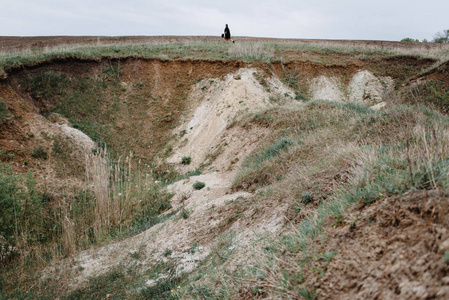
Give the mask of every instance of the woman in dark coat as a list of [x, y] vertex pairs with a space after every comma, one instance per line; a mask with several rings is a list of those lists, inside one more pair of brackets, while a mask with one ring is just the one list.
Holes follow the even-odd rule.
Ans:
[[228, 26], [228, 24], [226, 24], [224, 31], [224, 37], [226, 40], [230, 40], [231, 39], [231, 35], [230, 30]]

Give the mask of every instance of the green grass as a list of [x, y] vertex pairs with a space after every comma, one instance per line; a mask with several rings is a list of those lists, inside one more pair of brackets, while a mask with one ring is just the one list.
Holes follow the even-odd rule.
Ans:
[[203, 182], [197, 181], [193, 184], [193, 188], [196, 190], [200, 190], [202, 189], [207, 185]]
[[[6, 275], [12, 273], [21, 278], [20, 283], [28, 286], [27, 278], [18, 274], [26, 273], [33, 274], [52, 259], [59, 259], [92, 245], [102, 243], [111, 238], [122, 238], [134, 235], [172, 217], [177, 211], [165, 215], [161, 214], [171, 208], [170, 200], [172, 196], [150, 178], [146, 165], [133, 164], [131, 157], [121, 164], [110, 160], [105, 152], [99, 152], [88, 159], [86, 184], [84, 188], [66, 189], [64, 195], [54, 195], [47, 191], [42, 193], [35, 186], [32, 171], [27, 176], [15, 174], [8, 164], [0, 164], [0, 246], [3, 258], [1, 276], [5, 279], [2, 284], [9, 295], [21, 293], [22, 288], [13, 281], [19, 278]], [[55, 155], [64, 150], [63, 144], [53, 143]], [[65, 201], [57, 202], [62, 196]], [[3, 251], [3, 249], [14, 249], [11, 251]]]
[[[103, 275], [90, 278], [88, 283], [85, 287], [77, 289], [62, 299], [94, 299], [107, 298], [108, 293], [111, 299], [178, 299], [179, 287], [185, 278], [185, 274], [177, 274], [176, 269], [178, 263], [167, 255], [166, 261], [158, 261], [153, 263], [151, 267], [142, 272], [128, 261], [128, 265], [122, 265], [111, 271]], [[148, 287], [145, 282], [149, 279], [156, 281]]]
[[[272, 203], [291, 203], [293, 215], [287, 214], [293, 231], [274, 238], [259, 237], [252, 245], [256, 254], [263, 248], [264, 258], [260, 260], [239, 260], [240, 254], [232, 254], [228, 259], [215, 254], [213, 261], [218, 268], [213, 272], [201, 267], [182, 282], [184, 296], [196, 291], [211, 298], [232, 298], [246, 290], [246, 295], [279, 298], [288, 296], [315, 299], [318, 295], [314, 287], [305, 284], [305, 278], [312, 276], [322, 278], [334, 256], [339, 254], [334, 249], [320, 253], [315, 250], [316, 244], [326, 242], [327, 226], [341, 226], [346, 223], [345, 219], [348, 209], [370, 205], [383, 198], [421, 189], [449, 189], [449, 157], [447, 129], [449, 124], [449, 117], [422, 107], [395, 106], [379, 113], [362, 105], [334, 103], [325, 101], [311, 101], [304, 105], [287, 109], [277, 108], [258, 113], [255, 118], [247, 118], [234, 124], [244, 128], [249, 124], [265, 125], [260, 119], [271, 118], [270, 132], [263, 145], [245, 158], [242, 167], [251, 168], [258, 171], [251, 175], [254, 181], [264, 180], [265, 173], [260, 171], [269, 166], [269, 174], [280, 172], [284, 175], [282, 180], [266, 182], [263, 189], [256, 192], [251, 201], [251, 209], [255, 212]], [[220, 268], [220, 262], [230, 260], [235, 264], [242, 264], [241, 272], [238, 276], [225, 267]], [[236, 219], [242, 218], [246, 214], [236, 214]], [[226, 276], [233, 276], [239, 280], [233, 281]], [[234, 181], [241, 180], [239, 172]], [[190, 290], [184, 287], [190, 285]]]
[[95, 141], [101, 144], [106, 142], [111, 145], [115, 146], [112, 137], [112, 131], [115, 129], [110, 126], [117, 104], [115, 98], [109, 99], [109, 94], [114, 93], [119, 93], [118, 77], [113, 75], [109, 69], [104, 69], [102, 78], [92, 78], [88, 77], [78, 78], [70, 78], [65, 75], [52, 72], [36, 73], [24, 78], [23, 87], [35, 100], [45, 102], [46, 104], [42, 112], [47, 115], [52, 112], [56, 112], [69, 119], [75, 128], [79, 129], [89, 136]]
[[444, 84], [444, 82], [437, 80], [428, 80], [430, 81], [425, 81], [410, 88], [410, 89], [406, 95], [406, 103], [411, 104], [416, 104], [423, 105], [426, 107], [431, 107], [436, 109], [445, 114], [449, 114], [449, 87]]
[[12, 170], [11, 165], [0, 163], [0, 251], [2, 251], [1, 256], [5, 256], [6, 260], [18, 255], [25, 250], [41, 244], [47, 244], [55, 238], [54, 226], [56, 226], [54, 218], [51, 208], [45, 206], [45, 199], [35, 186], [35, 181], [31, 172], [26, 175], [16, 175]]
[[0, 125], [10, 114], [6, 103], [0, 100]]
[[[326, 224], [330, 222], [336, 226], [343, 225], [346, 211], [354, 205], [366, 206], [386, 197], [420, 189], [448, 189], [449, 159], [447, 133], [449, 118], [434, 111], [421, 107], [394, 106], [383, 112], [376, 112], [363, 105], [322, 101], [308, 101], [301, 75], [294, 71], [284, 72], [283, 81], [296, 91], [296, 98], [306, 103], [297, 106], [272, 108], [236, 122], [235, 126], [259, 126], [271, 129], [258, 148], [244, 159], [242, 168], [234, 180], [232, 188], [255, 191], [263, 186], [253, 197], [251, 207], [240, 207], [227, 219], [231, 225], [246, 215], [242, 211], [253, 209], [256, 218], [266, 203], [283, 203], [291, 205], [293, 213], [287, 221], [295, 226], [294, 230], [277, 238], [260, 240], [258, 246], [263, 243], [264, 263], [231, 270], [227, 266], [236, 259], [235, 236], [226, 236], [215, 244], [210, 254], [191, 275], [173, 274], [177, 265], [172, 261], [154, 266], [145, 279], [137, 270], [120, 268], [89, 280], [89, 284], [67, 295], [69, 299], [115, 298], [207, 298], [226, 299], [237, 295], [241, 286], [248, 285], [251, 297], [290, 295], [312, 299], [317, 296], [315, 289], [304, 284], [311, 261], [320, 262], [319, 277], [337, 252], [313, 253], [313, 242], [326, 235]], [[73, 227], [73, 245], [54, 244], [61, 255], [68, 255], [70, 245], [77, 251], [111, 238], [121, 238], [137, 233], [174, 216], [177, 211], [162, 215], [170, 206], [170, 195], [163, 191], [164, 184], [202, 173], [197, 171], [183, 175], [168, 171], [165, 165], [150, 180], [162, 179], [163, 185], [148, 185], [149, 167], [140, 166], [131, 172], [123, 161], [108, 160], [109, 174], [102, 179], [110, 189], [105, 192], [109, 204], [119, 203], [120, 218], [108, 214], [108, 225], [103, 234], [98, 232], [97, 224], [106, 224], [94, 207], [100, 196], [95, 182], [92, 188], [69, 191], [63, 195], [66, 205], [58, 208], [57, 214], [45, 206], [55, 196], [37, 193], [31, 177], [16, 176], [8, 166], [2, 166], [0, 199], [1, 209], [0, 235], [5, 236], [9, 245], [15, 245], [26, 236], [26, 245], [46, 245], [58, 240], [64, 231], [64, 219]], [[128, 137], [113, 126], [115, 114], [125, 106], [122, 100], [132, 87], [123, 87], [120, 82], [121, 68], [111, 64], [94, 77], [73, 77], [55, 72], [31, 73], [23, 83], [24, 90], [40, 103], [45, 114], [56, 112], [68, 118], [74, 127], [80, 129], [98, 142], [119, 149], [129, 143]], [[191, 43], [186, 44], [79, 46], [41, 51], [0, 55], [0, 69], [29, 66], [63, 57], [79, 59], [124, 58], [131, 55], [144, 58], [231, 59], [268, 62], [281, 59], [284, 51], [298, 51], [355, 58], [394, 57], [407, 52], [353, 47], [284, 44], [263, 44], [232, 50], [232, 45], [221, 43]], [[421, 89], [428, 96], [423, 103], [433, 103], [444, 113], [447, 105], [447, 90], [444, 85], [435, 84]], [[11, 298], [27, 298], [21, 287], [14, 283], [6, 273], [0, 273], [0, 291], [12, 291]], [[64, 141], [55, 137], [51, 151], [56, 159], [67, 160], [70, 150]], [[125, 99], [132, 101], [154, 99], [142, 83], [138, 83], [139, 92]], [[159, 280], [155, 285], [139, 290], [145, 280], [167, 273], [172, 275], [166, 280]], [[33, 283], [26, 283], [32, 292], [27, 297], [53, 297], [52, 291], [34, 291]], [[138, 115], [146, 119], [145, 109], [130, 106], [126, 115]], [[36, 147], [33, 157], [43, 159], [48, 155], [43, 147]], [[420, 57], [444, 58], [445, 52], [431, 54], [419, 53]], [[44, 256], [40, 252], [28, 255], [28, 261]], [[192, 188], [201, 189], [206, 184], [196, 181]], [[7, 107], [0, 102], [0, 122], [2, 110], [7, 115]], [[418, 71], [404, 68], [405, 76]], [[189, 218], [189, 211], [182, 210], [181, 217]], [[182, 163], [190, 161], [190, 157], [183, 157]]]
[[189, 165], [191, 162], [191, 158], [189, 155], [188, 157], [184, 156], [185, 157], [182, 157], [181, 163], [185, 165]]
[[[288, 118], [290, 122], [295, 122], [297, 127], [304, 129], [298, 137], [304, 143], [292, 146], [290, 153], [300, 161], [296, 163], [287, 156], [283, 159], [294, 162], [288, 166], [293, 172], [287, 175], [285, 181], [270, 186], [277, 191], [278, 196], [260, 197], [257, 201], [274, 201], [287, 198], [291, 199], [294, 213], [302, 215], [304, 206], [308, 205], [306, 217], [295, 223], [293, 233], [283, 234], [281, 237], [266, 241], [266, 261], [258, 272], [266, 272], [266, 266], [270, 266], [271, 278], [260, 278], [248, 277], [251, 287], [263, 290], [274, 298], [289, 294], [312, 299], [317, 296], [313, 289], [304, 285], [304, 280], [297, 280], [306, 276], [323, 276], [328, 263], [336, 253], [332, 252], [319, 255], [313, 251], [317, 240], [326, 240], [326, 229], [331, 219], [333, 226], [342, 226], [346, 212], [355, 205], [359, 207], [370, 205], [380, 199], [416, 190], [431, 189], [449, 190], [449, 151], [446, 146], [449, 118], [436, 112], [430, 113], [427, 109], [402, 106], [397, 106], [383, 112], [377, 112], [358, 106], [343, 104], [327, 103], [319, 101], [308, 104], [305, 109], [315, 120], [315, 124], [306, 126], [303, 122], [308, 122], [310, 118], [302, 118], [302, 122]], [[351, 180], [336, 183], [337, 187], [326, 194], [318, 188], [323, 180], [330, 180], [322, 187], [327, 188], [336, 180], [338, 174], [345, 173], [344, 161], [351, 162], [353, 172]], [[322, 261], [321, 267], [313, 272], [309, 271], [315, 261]], [[318, 137], [317, 132], [323, 131], [322, 124], [327, 126], [328, 134]], [[300, 152], [293, 151], [293, 147], [301, 148]], [[310, 209], [311, 202], [315, 205], [315, 209]], [[307, 146], [311, 146], [312, 152], [308, 152]]]
[[135, 281], [135, 274], [131, 277], [129, 273], [125, 273], [123, 269], [118, 269], [108, 272], [107, 274], [96, 277], [90, 278], [87, 287], [79, 289], [75, 291], [70, 293], [65, 299], [69, 300], [82, 299], [106, 299], [104, 298], [113, 299], [124, 299], [128, 297], [126, 291], [129, 290]]
[[36, 148], [35, 148], [31, 154], [31, 156], [37, 159], [41, 159], [46, 160], [48, 159], [48, 154], [43, 147], [44, 146], [40, 146]]
[[[295, 143], [289, 138], [283, 137], [272, 144], [245, 158], [242, 164], [241, 171], [238, 173], [233, 182], [233, 188], [237, 189], [241, 188], [245, 189], [250, 188], [254, 188], [254, 185], [259, 187], [270, 184], [279, 172], [277, 172], [273, 169], [277, 158], [284, 152], [286, 152]], [[254, 121], [259, 122], [259, 119]]]
[[12, 68], [31, 66], [56, 59], [65, 58], [70, 58], [84, 60], [98, 60], [103, 58], [118, 59], [130, 57], [143, 58], [174, 59], [204, 59], [208, 60], [241, 59], [250, 61], [259, 60], [285, 60], [283, 53], [288, 52], [307, 52], [319, 55], [344, 55], [362, 59], [374, 57], [385, 57], [403, 55], [414, 55], [436, 59], [447, 59], [449, 50], [443, 49], [429, 51], [425, 50], [384, 49], [380, 47], [352, 46], [335, 43], [322, 44], [265, 42], [265, 43], [241, 42], [237, 44], [214, 42], [187, 42], [185, 43], [161, 43], [131, 44], [95, 45], [69, 45], [49, 48], [6, 53], [0, 53], [0, 76]]

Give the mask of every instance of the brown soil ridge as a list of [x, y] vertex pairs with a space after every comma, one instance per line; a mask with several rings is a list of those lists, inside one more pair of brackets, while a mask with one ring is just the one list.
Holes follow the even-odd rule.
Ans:
[[339, 252], [329, 264], [323, 278], [313, 284], [318, 288], [321, 299], [449, 299], [449, 263], [445, 257], [445, 253], [449, 253], [449, 195], [439, 190], [420, 191], [384, 199], [368, 207], [359, 213], [355, 212], [353, 216], [352, 225], [334, 229], [329, 232], [330, 240], [328, 244]]

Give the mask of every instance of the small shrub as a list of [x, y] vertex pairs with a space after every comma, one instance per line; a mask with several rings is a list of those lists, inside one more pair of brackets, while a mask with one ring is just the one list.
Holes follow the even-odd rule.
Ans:
[[407, 37], [408, 38], [404, 38], [400, 41], [403, 42], [421, 42], [417, 39], [415, 39]]
[[191, 157], [189, 156], [186, 156], [182, 157], [182, 164], [185, 165], [189, 165], [191, 162]]
[[130, 257], [136, 260], [139, 260], [140, 259], [140, 255], [138, 251], [130, 253]]
[[305, 96], [299, 92], [297, 91], [295, 91], [295, 100], [302, 101], [308, 101], [309, 99]]
[[200, 246], [197, 242], [194, 242], [191, 247], [190, 252], [192, 254], [194, 254]]
[[203, 182], [196, 181], [193, 185], [193, 188], [196, 190], [200, 190], [205, 187], [206, 184]]
[[180, 214], [183, 219], [187, 219], [189, 216], [189, 211], [185, 209], [184, 208], [181, 212], [181, 214]]
[[313, 193], [311, 193], [305, 192], [301, 194], [301, 198], [300, 202], [306, 205], [307, 204], [312, 202], [314, 198], [314, 197]]
[[166, 249], [163, 254], [164, 258], [165, 257], [171, 256], [172, 252], [172, 250], [168, 249]]
[[33, 155], [31, 156], [37, 159], [40, 159], [47, 160], [48, 156], [47, 153], [42, 146], [40, 146], [34, 150], [31, 155]]

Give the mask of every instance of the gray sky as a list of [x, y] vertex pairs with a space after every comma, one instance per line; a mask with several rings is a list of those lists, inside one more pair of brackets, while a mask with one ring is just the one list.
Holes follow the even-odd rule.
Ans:
[[449, 0], [312, 0], [308, 1], [302, 0], [224, 0], [220, 1], [194, 0], [36, 0], [0, 0], [0, 35], [16, 36], [63, 35], [105, 35], [109, 36], [132, 35], [221, 35], [225, 24], [229, 24], [232, 35], [243, 36], [289, 38], [385, 40], [399, 40], [406, 37], [431, 40], [437, 32], [449, 28]]

